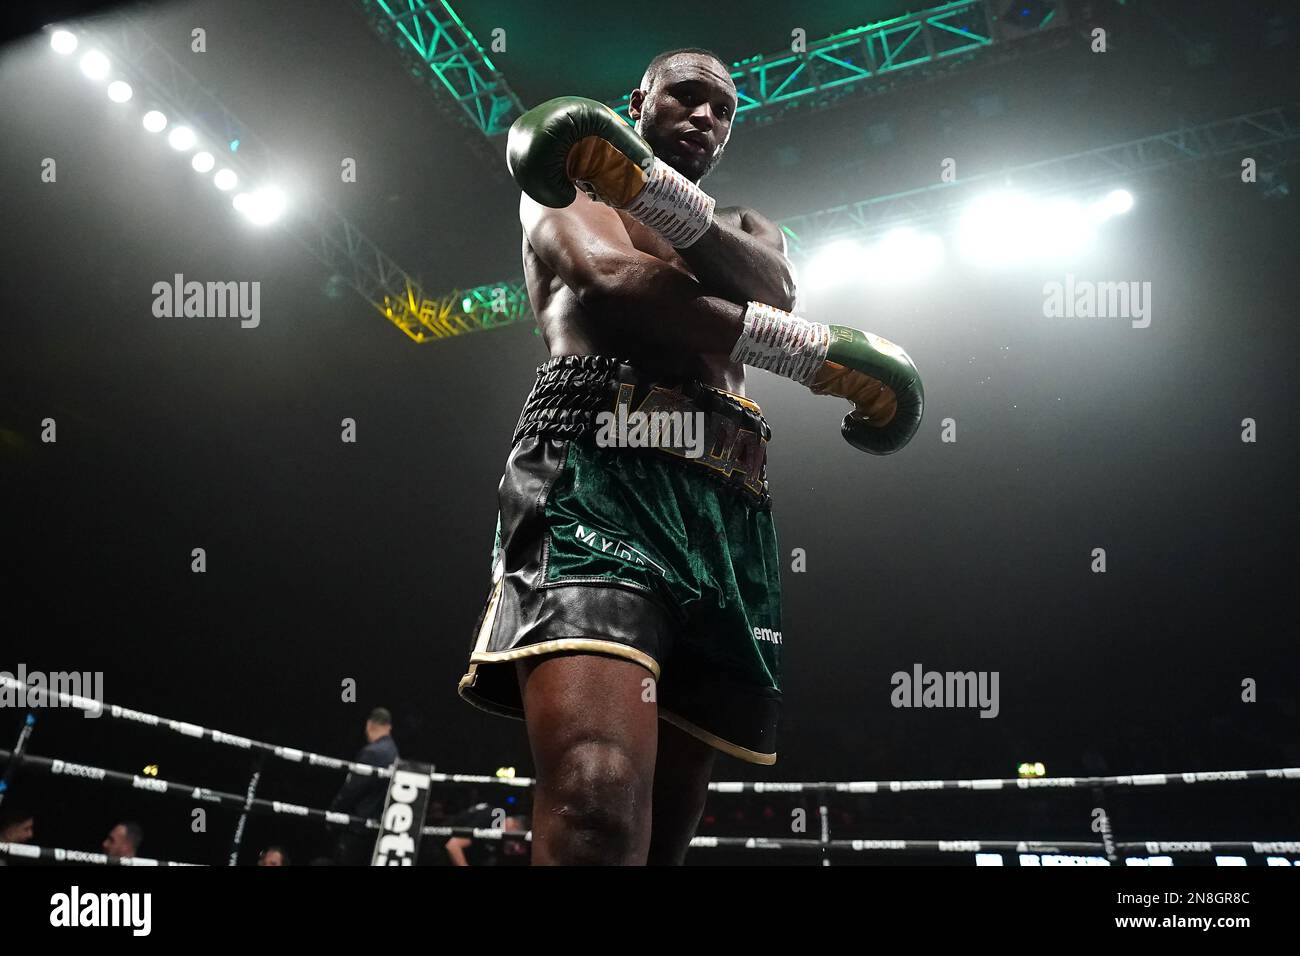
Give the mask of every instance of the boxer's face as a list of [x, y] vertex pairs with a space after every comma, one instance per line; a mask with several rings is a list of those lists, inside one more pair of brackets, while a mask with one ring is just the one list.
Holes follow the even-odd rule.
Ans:
[[658, 157], [691, 180], [697, 182], [718, 164], [729, 138], [737, 102], [735, 86], [723, 66], [709, 57], [695, 54], [682, 54], [667, 60], [649, 92], [638, 88], [630, 95], [629, 114], [636, 122], [636, 128]]

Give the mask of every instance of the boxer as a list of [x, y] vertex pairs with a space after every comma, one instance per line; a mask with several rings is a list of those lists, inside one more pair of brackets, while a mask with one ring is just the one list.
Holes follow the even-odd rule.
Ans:
[[[924, 396], [915, 366], [898, 345], [851, 327], [813, 322], [794, 314], [795, 284], [781, 229], [753, 209], [717, 206], [698, 184], [718, 163], [730, 139], [739, 98], [728, 68], [712, 52], [693, 48], [662, 53], [651, 62], [628, 104], [634, 128], [603, 104], [578, 97], [554, 98], [518, 118], [507, 137], [507, 165], [522, 191], [523, 258], [530, 301], [549, 352], [520, 417], [499, 490], [491, 586], [459, 692], [471, 704], [525, 720], [537, 778], [533, 816], [533, 864], [680, 864], [700, 818], [716, 752], [765, 766], [776, 762], [783, 644], [778, 550], [765, 467], [770, 430], [758, 405], [745, 396], [745, 365], [762, 368], [852, 404], [840, 430], [849, 443], [871, 454], [890, 454], [906, 444], [919, 426]], [[705, 451], [693, 456], [670, 442], [602, 442], [597, 417], [613, 412], [677, 412], [700, 416]]]

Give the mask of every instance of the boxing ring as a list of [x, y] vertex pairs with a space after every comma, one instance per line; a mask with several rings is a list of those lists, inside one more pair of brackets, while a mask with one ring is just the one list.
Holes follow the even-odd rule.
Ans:
[[[1300, 781], [1300, 767], [1266, 769], [1134, 774], [1107, 776], [781, 782], [745, 781], [710, 782], [709, 793], [717, 799], [746, 794], [810, 795], [817, 806], [817, 836], [695, 836], [690, 845], [694, 851], [726, 850], [751, 851], [790, 857], [789, 862], [831, 864], [834, 858], [948, 857], [974, 854], [976, 865], [1004, 865], [1003, 854], [1011, 854], [1020, 865], [1168, 865], [1175, 857], [1249, 854], [1266, 857], [1269, 865], [1300, 865], [1300, 839], [1244, 841], [1116, 839], [1105, 812], [1099, 840], [981, 839], [926, 840], [842, 837], [831, 834], [831, 800], [882, 798], [923, 792], [952, 791], [974, 795], [1086, 791], [1102, 806], [1115, 793], [1217, 785], [1288, 785]], [[32, 687], [0, 674], [0, 684], [26, 693], [28, 701], [58, 701], [58, 706], [135, 725], [250, 754], [256, 765], [241, 793], [131, 773], [26, 752], [35, 720], [28, 714], [13, 750], [0, 750], [0, 759], [7, 764], [6, 782], [18, 768], [68, 780], [130, 789], [144, 797], [166, 797], [239, 811], [226, 864], [237, 865], [249, 814], [287, 817], [378, 834], [380, 821], [258, 796], [262, 765], [268, 759], [381, 779], [392, 778], [392, 770], [262, 741], [73, 694]], [[116, 866], [199, 866], [206, 865], [138, 857], [121, 859], [79, 850], [0, 842], [0, 856], [42, 863]], [[515, 791], [532, 789], [534, 779], [430, 771], [429, 783], [457, 787], [483, 786]], [[466, 837], [474, 840], [531, 841], [532, 833], [490, 828], [425, 825], [420, 828], [422, 838]]]

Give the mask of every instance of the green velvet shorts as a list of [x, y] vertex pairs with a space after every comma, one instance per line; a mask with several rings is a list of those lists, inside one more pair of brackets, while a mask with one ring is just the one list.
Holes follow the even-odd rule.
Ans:
[[560, 653], [596, 653], [640, 663], [654, 677], [659, 716], [723, 752], [754, 763], [774, 764], [781, 693], [781, 621], [780, 556], [764, 480], [761, 495], [753, 493], [763, 475], [746, 484], [722, 446], [762, 414], [752, 402], [724, 399], [708, 404], [710, 454], [693, 459], [655, 449], [601, 446], [591, 434], [575, 438], [524, 437], [512, 448], [501, 483], [491, 589], [474, 637], [468, 671], [460, 682], [461, 696], [493, 713], [523, 716], [514, 662], [526, 657]]

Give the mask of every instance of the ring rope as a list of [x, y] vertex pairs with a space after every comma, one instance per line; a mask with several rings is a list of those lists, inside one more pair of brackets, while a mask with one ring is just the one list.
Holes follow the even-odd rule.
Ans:
[[130, 866], [160, 866], [201, 867], [207, 864], [200, 864], [139, 857], [121, 858], [110, 857], [106, 854], [61, 848], [50, 848], [27, 844], [20, 844], [0, 842], [0, 855], [6, 855], [18, 859], [85, 865]]
[[[197, 803], [213, 803], [241, 810], [246, 806], [252, 811], [311, 819], [327, 823], [377, 830], [379, 821], [333, 811], [316, 809], [286, 802], [255, 798], [249, 800], [246, 796], [150, 777], [145, 777], [88, 765], [28, 754], [23, 759], [24, 769], [29, 766], [46, 771], [53, 775], [127, 787], [148, 793], [184, 796]], [[12, 755], [10, 751], [0, 750], [0, 759], [9, 759]]]
[[1051, 789], [1080, 789], [1096, 787], [1147, 787], [1256, 780], [1300, 780], [1300, 768], [1267, 768], [1269, 769], [1166, 773], [1154, 773], [1090, 777], [1001, 778], [938, 780], [901, 780], [818, 782], [710, 782], [708, 786], [711, 792], [732, 794], [746, 792], [771, 794], [785, 792], [819, 792], [828, 791], [872, 794], [888, 792], [938, 791], [943, 790], [980, 791]]
[[350, 772], [366, 776], [391, 777], [391, 768], [383, 768], [287, 747], [270, 744], [245, 737], [207, 728], [188, 722], [180, 721], [97, 701], [93, 699], [44, 688], [29, 688], [27, 684], [0, 673], [0, 685], [23, 690], [28, 695], [29, 703], [38, 698], [45, 700], [55, 695], [62, 705], [93, 713], [162, 729], [193, 739], [207, 739], [215, 743], [247, 751], [254, 751], [271, 755], [283, 760]]
[[[940, 780], [879, 780], [793, 782], [717, 781], [708, 783], [709, 792], [721, 794], [755, 793], [760, 794], [820, 792], [867, 794], [931, 791], [984, 791], [1058, 789], [1082, 789], [1100, 787], [1138, 788], [1263, 780], [1300, 780], [1300, 767], [1261, 769], [1156, 773], [1079, 777], [983, 778]], [[26, 684], [6, 675], [0, 675], [0, 685], [27, 690], [30, 695], [56, 695], [60, 702], [86, 711], [103, 713], [117, 719], [158, 727], [195, 739], [207, 739], [223, 745], [262, 752], [284, 760], [381, 777], [391, 776], [391, 770], [264, 742], [81, 697], [41, 688], [29, 691]], [[431, 772], [431, 782], [438, 783], [532, 787], [536, 781], [531, 778]]]

